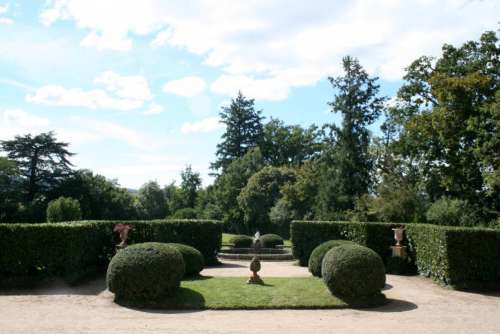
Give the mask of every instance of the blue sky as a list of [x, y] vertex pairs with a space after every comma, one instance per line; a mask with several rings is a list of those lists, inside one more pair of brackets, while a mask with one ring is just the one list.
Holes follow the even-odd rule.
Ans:
[[165, 184], [178, 179], [180, 171], [188, 164], [201, 173], [205, 184], [211, 183], [208, 168], [223, 130], [217, 118], [221, 105], [227, 104], [238, 90], [255, 99], [257, 108], [263, 109], [265, 117], [277, 117], [288, 123], [306, 126], [340, 121], [337, 115], [329, 114], [327, 104], [334, 94], [326, 78], [340, 73], [341, 57], [348, 54], [357, 57], [370, 74], [379, 76], [382, 93], [392, 98], [400, 85], [404, 67], [421, 55], [438, 55], [443, 43], [459, 44], [479, 37], [483, 31], [498, 29], [500, 1], [397, 1], [393, 0], [365, 1], [229, 1], [79, 0], [27, 1], [0, 0], [0, 140], [9, 139], [18, 134], [37, 133], [53, 130], [59, 139], [69, 142], [71, 150], [78, 154], [72, 159], [77, 168], [87, 168], [118, 181], [123, 186], [137, 188], [149, 179]]

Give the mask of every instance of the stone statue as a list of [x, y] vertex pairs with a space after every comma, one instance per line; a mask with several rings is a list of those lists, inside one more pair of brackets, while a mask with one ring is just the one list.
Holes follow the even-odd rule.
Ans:
[[247, 282], [249, 284], [264, 284], [263, 280], [260, 277], [257, 273], [261, 269], [261, 265], [259, 257], [260, 250], [261, 248], [260, 234], [261, 233], [257, 232], [254, 237], [253, 245], [252, 246], [254, 250], [255, 255], [252, 260], [249, 267], [252, 272], [252, 275]]

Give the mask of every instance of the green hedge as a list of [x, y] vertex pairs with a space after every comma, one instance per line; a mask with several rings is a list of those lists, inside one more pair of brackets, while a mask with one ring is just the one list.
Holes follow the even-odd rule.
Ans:
[[102, 240], [99, 235], [99, 230], [96, 223], [49, 223], [47, 224], [0, 224], [0, 285], [6, 282], [13, 282], [17, 277], [20, 281], [25, 278], [49, 275], [62, 276], [71, 281], [76, 280], [90, 268], [98, 264], [103, 247]]
[[122, 223], [131, 225], [133, 229], [129, 234], [128, 244], [147, 242], [181, 243], [191, 246], [197, 249], [203, 254], [206, 264], [216, 264], [216, 253], [220, 249], [222, 240], [222, 225], [219, 221], [201, 220], [154, 220], [152, 221], [86, 221], [66, 223], [24, 224], [0, 224], [0, 287], [23, 281], [28, 278], [51, 276], [58, 276], [67, 278], [71, 281], [76, 281], [90, 269], [107, 263], [115, 251], [115, 246], [120, 242], [117, 234], [112, 231], [115, 224]]
[[130, 225], [132, 229], [129, 233], [128, 244], [148, 242], [177, 243], [185, 244], [194, 247], [203, 254], [206, 264], [213, 264], [217, 263], [216, 255], [222, 244], [222, 223], [214, 220], [151, 220], [147, 221], [95, 221], [99, 226], [102, 234], [108, 237], [107, 243], [109, 247], [113, 248], [119, 241], [117, 234], [111, 232], [115, 224], [122, 223]]
[[438, 281], [456, 288], [464, 289], [471, 288], [481, 288], [500, 280], [500, 232], [491, 229], [448, 227], [432, 225], [407, 224], [406, 229], [410, 252], [416, 263], [420, 273], [428, 276]]
[[292, 250], [294, 257], [298, 259], [301, 266], [307, 266], [310, 255], [316, 246], [326, 241], [338, 239], [350, 240], [372, 249], [385, 259], [391, 254], [390, 245], [393, 245], [394, 235], [392, 228], [401, 224], [373, 223], [347, 222], [315, 221], [293, 221], [291, 225], [291, 234]]
[[[405, 224], [405, 233], [410, 259], [414, 261], [420, 273], [450, 286], [463, 289], [495, 286], [500, 280], [500, 231], [493, 229], [439, 226], [428, 224]], [[394, 244], [392, 228], [402, 224], [347, 222], [294, 221], [291, 226], [292, 252], [299, 261], [300, 265], [306, 266], [311, 253], [316, 246], [331, 239], [343, 239], [350, 240], [370, 248], [379, 254], [385, 262], [391, 254], [390, 246]]]

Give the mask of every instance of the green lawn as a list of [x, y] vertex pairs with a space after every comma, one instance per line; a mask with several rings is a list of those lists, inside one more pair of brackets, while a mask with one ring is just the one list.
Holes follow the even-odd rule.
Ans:
[[[201, 277], [196, 279], [183, 281], [176, 296], [154, 304], [148, 305], [149, 307], [165, 309], [280, 309], [330, 309], [350, 307], [347, 303], [331, 295], [322, 280], [314, 277], [294, 278], [264, 278], [265, 286], [246, 284], [246, 277]], [[380, 305], [385, 299], [382, 295], [376, 300], [369, 303]]]
[[[235, 234], [223, 233], [222, 238], [222, 246], [232, 246], [231, 242], [230, 244], [230, 239], [235, 236]], [[284, 246], [287, 247], [291, 247], [291, 241], [289, 240], [284, 240]]]

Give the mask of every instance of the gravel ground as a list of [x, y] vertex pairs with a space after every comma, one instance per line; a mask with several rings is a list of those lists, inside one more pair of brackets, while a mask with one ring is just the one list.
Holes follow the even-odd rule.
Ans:
[[[247, 333], [256, 334], [283, 333], [290, 334], [329, 333], [385, 333], [417, 333], [421, 334], [430, 333], [500, 333], [500, 293], [490, 294], [477, 294], [453, 291], [439, 286], [427, 279], [416, 276], [406, 277], [388, 275], [388, 284], [384, 292], [392, 301], [386, 306], [368, 310], [280, 310], [250, 311], [147, 311], [124, 308], [113, 303], [113, 296], [105, 289], [103, 279], [96, 280], [75, 288], [69, 287], [61, 282], [54, 282], [50, 285], [34, 290], [0, 292], [0, 334], [31, 333], [97, 333], [101, 334], [114, 333], [148, 334], [153, 333], [202, 333], [206, 334], [223, 333]], [[265, 262], [261, 273], [263, 278], [274, 276], [308, 276], [307, 269], [289, 263]], [[215, 268], [206, 269], [202, 274], [214, 276], [245, 276], [249, 275], [248, 262], [227, 261], [225, 265]]]

